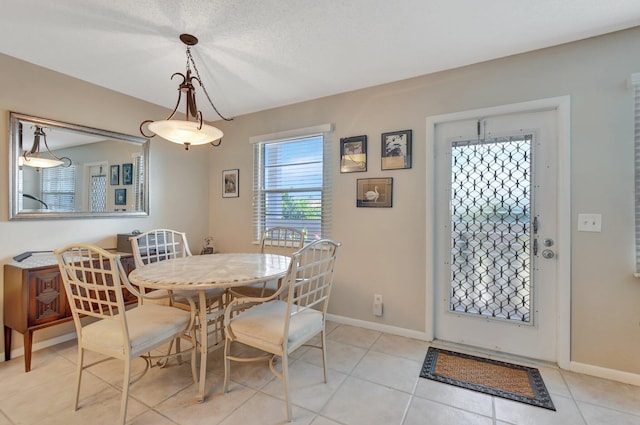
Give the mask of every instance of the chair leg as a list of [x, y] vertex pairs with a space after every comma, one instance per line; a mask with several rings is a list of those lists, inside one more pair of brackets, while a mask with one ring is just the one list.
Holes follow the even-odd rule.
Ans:
[[285, 402], [287, 411], [287, 419], [290, 423], [292, 420], [292, 411], [289, 399], [288, 380], [288, 355], [286, 351], [285, 351], [282, 357], [282, 376], [284, 387]]
[[[162, 367], [166, 367], [168, 364], [172, 349], [173, 349], [174, 344], [174, 340], [171, 340], [169, 344], [169, 345], [166, 356], [164, 359], [158, 361], [157, 364], [161, 366]], [[146, 354], [150, 357], [152, 356], [151, 351]]]
[[196, 362], [197, 360], [197, 345], [195, 339], [192, 339], [192, 343], [193, 347], [191, 355], [191, 368], [192, 376], [194, 383], [198, 383], [197, 368]]
[[225, 337], [224, 358], [224, 373], [223, 390], [223, 394], [227, 392], [228, 387], [228, 383], [230, 372], [230, 361], [228, 357], [230, 349], [231, 341], [230, 339]]
[[[175, 340], [176, 349], [176, 353], [181, 353], [181, 350], [180, 337], [177, 337]], [[178, 364], [181, 365], [182, 365], [182, 355], [180, 354], [178, 354], [177, 359]], [[170, 352], [169, 353], [170, 355]]]
[[323, 366], [324, 382], [326, 385], [327, 381], [327, 368], [326, 347], [326, 341], [324, 328], [321, 332], [321, 342], [322, 360]]
[[78, 349], [78, 354], [76, 378], [76, 391], [73, 410], [76, 411], [78, 408], [79, 401], [79, 397], [83, 367], [84, 350], [79, 344]]
[[130, 383], [131, 365], [131, 359], [125, 359], [125, 366], [123, 383], [122, 396], [121, 406], [120, 413], [120, 424], [125, 425], [128, 400], [128, 395]]
[[190, 330], [188, 335], [192, 346], [191, 353], [191, 368], [192, 376], [194, 383], [198, 383], [197, 370], [197, 366], [196, 364], [198, 347], [196, 337], [196, 331], [195, 327]]

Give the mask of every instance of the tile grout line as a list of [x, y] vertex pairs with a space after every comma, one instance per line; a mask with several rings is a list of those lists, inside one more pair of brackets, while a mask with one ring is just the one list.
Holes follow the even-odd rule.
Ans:
[[403, 425], [405, 422], [410, 408], [412, 404], [414, 398], [415, 392], [417, 389], [420, 377], [419, 375], [416, 379], [408, 401], [406, 405], [399, 425]]
[[[369, 352], [370, 348], [367, 348], [367, 350], [346, 375], [345, 379], [336, 388], [331, 395], [327, 400], [320, 408], [316, 414], [320, 415], [323, 411], [329, 404], [348, 379], [350, 376], [351, 378], [353, 372], [357, 367], [365, 356]], [[325, 335], [325, 341], [327, 345], [324, 350], [328, 350], [329, 335], [342, 325], [338, 325]], [[327, 369], [331, 369], [328, 365], [328, 357], [326, 365]], [[335, 419], [324, 416], [335, 422], [337, 422]], [[343, 372], [332, 369], [336, 372], [341, 373]], [[376, 340], [377, 341], [380, 336], [380, 334]], [[375, 344], [375, 340], [372, 344]], [[359, 348], [364, 348], [363, 346]]]

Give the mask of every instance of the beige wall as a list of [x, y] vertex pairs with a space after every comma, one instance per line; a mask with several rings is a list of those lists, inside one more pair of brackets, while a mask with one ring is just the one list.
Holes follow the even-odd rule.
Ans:
[[[226, 134], [221, 148], [199, 147], [187, 153], [179, 146], [154, 139], [151, 149], [151, 214], [150, 218], [8, 222], [8, 175], [0, 173], [0, 260], [6, 264], [13, 255], [27, 250], [50, 249], [80, 240], [114, 248], [116, 233], [167, 226], [188, 232], [193, 250], [198, 252], [207, 233], [213, 234], [218, 251], [254, 251], [251, 233], [251, 207], [252, 151], [248, 141], [251, 136], [334, 122], [335, 130], [327, 139], [333, 149], [333, 237], [344, 244], [338, 266], [335, 291], [330, 310], [332, 314], [422, 332], [430, 306], [425, 306], [425, 228], [432, 207], [425, 205], [426, 170], [425, 121], [428, 116], [570, 94], [572, 102], [572, 190], [571, 195], [572, 217], [572, 253], [572, 281], [571, 349], [573, 361], [640, 374], [640, 282], [633, 277], [634, 250], [633, 245], [633, 120], [631, 91], [625, 86], [629, 74], [640, 71], [640, 27], [615, 34], [422, 77], [243, 116], [221, 125]], [[0, 136], [2, 155], [1, 169], [7, 170], [8, 110], [136, 135], [141, 120], [166, 115], [164, 110], [141, 101], [0, 55]], [[380, 132], [413, 129], [413, 168], [408, 170], [380, 171]], [[390, 209], [364, 209], [355, 207], [356, 178], [394, 177], [394, 206]], [[340, 175], [338, 166], [339, 138], [364, 134], [369, 136], [369, 172]], [[240, 198], [221, 198], [222, 169], [240, 168]], [[576, 215], [581, 212], [603, 213], [602, 233], [575, 232]], [[372, 294], [383, 294], [386, 314], [380, 319], [371, 315]], [[71, 330], [71, 326], [36, 332], [35, 342]], [[17, 347], [22, 339], [14, 334]]]
[[[208, 178], [208, 156], [185, 152], [181, 146], [154, 139], [150, 151], [150, 216], [143, 218], [25, 221], [8, 221], [8, 132], [9, 110], [36, 116], [124, 133], [137, 135], [140, 122], [145, 119], [166, 117], [168, 110], [26, 63], [4, 55], [0, 56], [0, 171], [0, 262], [7, 263], [15, 255], [27, 250], [49, 250], [77, 241], [94, 243], [106, 248], [115, 248], [116, 234], [129, 232], [136, 228], [142, 231], [158, 227], [176, 228], [187, 232], [192, 250], [199, 252], [208, 231], [207, 211], [209, 207]], [[34, 334], [34, 344], [56, 335], [67, 333], [73, 330], [72, 323], [39, 331]], [[13, 348], [22, 346], [22, 337], [14, 332]]]
[[[640, 27], [619, 33], [467, 67], [238, 117], [232, 123], [222, 123], [225, 134], [223, 146], [211, 153], [211, 180], [210, 228], [219, 251], [242, 251], [253, 249], [251, 230], [251, 207], [252, 151], [248, 140], [252, 136], [334, 122], [336, 128], [327, 141], [332, 147], [334, 216], [332, 237], [343, 243], [330, 312], [340, 316], [423, 332], [427, 312], [432, 306], [425, 306], [425, 233], [427, 217], [432, 214], [432, 206], [425, 206], [425, 186], [434, 182], [426, 180], [425, 160], [426, 117], [435, 115], [565, 95], [571, 95], [571, 156], [572, 193], [560, 194], [571, 197], [572, 221], [572, 251], [559, 254], [572, 256], [571, 360], [640, 375], [640, 281], [633, 277], [634, 258], [633, 131], [632, 93], [626, 85], [629, 74], [640, 71]], [[380, 171], [380, 133], [404, 129], [413, 129], [413, 168], [408, 170]], [[364, 209], [355, 207], [356, 179], [365, 177], [394, 177], [394, 204], [392, 209]], [[368, 134], [368, 171], [364, 173], [340, 174], [338, 166], [339, 138]], [[240, 198], [223, 198], [221, 194], [221, 172], [230, 168], [240, 168]], [[576, 232], [576, 216], [581, 213], [602, 213], [602, 233]], [[371, 303], [374, 292], [384, 296], [384, 316], [378, 319], [371, 314]]]

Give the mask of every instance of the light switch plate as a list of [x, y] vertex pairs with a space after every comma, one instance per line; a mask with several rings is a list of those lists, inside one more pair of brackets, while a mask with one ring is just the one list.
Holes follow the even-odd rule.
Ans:
[[591, 232], [601, 232], [602, 219], [601, 214], [578, 214], [578, 231]]

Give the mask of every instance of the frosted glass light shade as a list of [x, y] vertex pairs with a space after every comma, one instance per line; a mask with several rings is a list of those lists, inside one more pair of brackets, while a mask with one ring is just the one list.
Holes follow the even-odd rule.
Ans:
[[50, 168], [62, 165], [63, 161], [60, 160], [44, 158], [31, 156], [26, 159], [22, 155], [19, 158], [19, 166], [25, 165], [36, 168]]
[[202, 128], [198, 129], [199, 125], [198, 121], [168, 120], [149, 122], [148, 129], [159, 136], [174, 143], [190, 145], [197, 145], [215, 142], [223, 137], [223, 132], [215, 127], [202, 123]]

